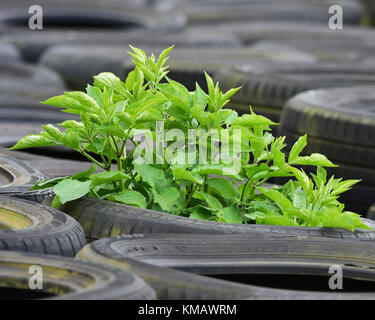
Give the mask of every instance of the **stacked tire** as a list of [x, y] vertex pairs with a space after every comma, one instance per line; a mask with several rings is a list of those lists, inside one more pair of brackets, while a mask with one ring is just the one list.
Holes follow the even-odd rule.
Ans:
[[346, 179], [361, 179], [361, 182], [345, 195], [343, 199], [351, 208], [363, 214], [367, 214], [368, 208], [372, 205], [375, 192], [374, 166], [375, 162], [374, 152], [375, 126], [373, 111], [375, 105], [374, 86], [362, 86], [358, 87], [325, 89], [309, 91], [298, 95], [287, 102], [284, 109], [281, 120], [281, 134], [286, 135], [289, 145], [295, 142], [298, 137], [306, 133], [308, 137], [308, 145], [305, 153], [312, 153], [316, 152], [324, 154], [335, 163], [340, 167], [329, 169], [329, 172], [337, 177], [342, 177]]

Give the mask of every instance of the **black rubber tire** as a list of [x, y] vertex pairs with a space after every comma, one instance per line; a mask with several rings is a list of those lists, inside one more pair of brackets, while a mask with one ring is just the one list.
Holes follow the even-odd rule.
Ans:
[[[49, 121], [45, 121], [41, 123], [37, 122], [33, 123], [14, 121], [14, 122], [9, 121], [5, 122], [0, 122], [0, 147], [9, 148], [13, 146], [23, 137], [30, 134], [38, 134], [43, 130], [41, 125], [50, 123]], [[49, 157], [54, 158], [72, 160], [79, 160], [81, 161], [88, 160], [76, 152], [66, 147], [60, 146], [52, 146], [50, 147], [33, 148], [27, 149], [23, 149], [23, 151], [31, 154], [35, 154]]]
[[254, 288], [249, 288], [245, 286], [201, 276], [175, 270], [167, 268], [163, 268], [141, 262], [129, 257], [115, 246], [124, 239], [142, 236], [140, 235], [133, 235], [113, 238], [107, 238], [96, 241], [85, 247], [77, 254], [76, 259], [113, 266], [132, 272], [146, 281], [156, 291], [158, 300], [216, 300], [239, 299], [248, 298], [250, 294], [254, 296], [268, 293], [268, 292], [257, 287], [257, 293], [254, 293]]
[[375, 117], [372, 111], [375, 106], [375, 86], [362, 86], [364, 87], [343, 88], [339, 88], [306, 92], [295, 97], [286, 104], [281, 121], [282, 127], [289, 131], [299, 133], [303, 131], [307, 133], [312, 137], [324, 140], [361, 147], [372, 148], [375, 146]]
[[[367, 168], [374, 168], [375, 162], [375, 149], [367, 147], [364, 147], [353, 144], [346, 144], [334, 141], [319, 139], [312, 136], [308, 138], [308, 144], [304, 150], [304, 154], [319, 153], [323, 154], [335, 163], [337, 162], [345, 164]], [[281, 127], [281, 135], [288, 137], [286, 140], [287, 145], [292, 146], [302, 134], [294, 133]], [[305, 130], [309, 131], [308, 126]], [[374, 105], [375, 107], [375, 100]]]
[[[56, 0], [40, 0], [37, 4], [43, 8], [43, 28], [48, 28], [56, 26], [69, 29], [88, 27], [124, 29], [132, 29], [143, 28], [153, 30], [169, 30], [178, 29], [184, 27], [186, 23], [186, 17], [177, 11], [167, 15], [160, 12], [157, 13], [145, 7], [139, 8], [127, 5], [125, 1], [113, 0], [103, 2], [99, 1], [82, 0], [78, 2], [73, 0], [68, 0], [63, 2]], [[30, 18], [28, 10], [35, 2], [27, 0], [1, 3], [0, 8], [1, 12], [0, 19], [0, 25], [6, 26], [9, 25], [27, 26]]]
[[143, 48], [148, 46], [165, 48], [175, 44], [177, 48], [206, 48], [211, 47], [215, 48], [230, 47], [239, 47], [241, 44], [238, 38], [229, 32], [222, 32], [218, 33], [214, 30], [207, 31], [195, 30], [190, 30], [175, 32], [171, 32], [156, 33], [149, 31], [134, 31], [130, 32], [118, 30], [92, 29], [82, 30], [74, 32], [68, 32], [61, 30], [48, 29], [37, 32], [17, 28], [13, 28], [1, 37], [4, 43], [12, 44], [18, 48], [26, 61], [37, 62], [47, 49], [55, 45], [90, 45], [94, 44], [104, 46], [122, 46], [124, 58], [128, 57], [125, 50], [129, 50], [129, 43], [134, 46]]
[[[261, 1], [252, 1], [246, 3], [242, 1], [220, 2], [208, 3], [202, 2], [189, 4], [181, 10], [186, 14], [190, 25], [203, 24], [212, 24], [224, 22], [251, 21], [261, 20], [266, 21], [270, 20], [275, 21], [279, 20], [290, 21], [295, 21], [321, 23], [326, 24], [331, 16], [328, 12], [330, 4], [325, 1], [306, 2], [296, 1], [269, 1], [271, 2]], [[364, 14], [364, 9], [359, 3], [353, 2], [339, 1], [345, 13], [344, 18], [344, 24], [352, 24], [359, 25]]]
[[82, 227], [73, 219], [67, 215], [57, 210], [32, 202], [11, 197], [0, 196], [0, 223], [1, 227], [0, 236], [0, 250], [31, 252], [72, 257], [86, 244], [85, 237]]
[[[155, 299], [155, 292], [140, 278], [128, 272], [113, 267], [80, 261], [74, 259], [51, 256], [43, 256], [34, 254], [0, 251], [0, 285], [2, 293], [1, 299], [12, 299], [39, 298], [65, 300], [150, 300]], [[30, 278], [33, 274], [29, 272], [31, 266], [40, 266], [43, 272], [43, 289], [37, 289], [31, 290], [29, 287]], [[10, 290], [9, 294], [6, 289]]]
[[[282, 238], [265, 235], [261, 236], [247, 235], [205, 235], [163, 234], [139, 234], [128, 236], [121, 236], [98, 240], [87, 246], [78, 253], [77, 258], [109, 265], [114, 265], [138, 274], [152, 285], [161, 299], [221, 299], [225, 298], [234, 299], [246, 295], [248, 299], [292, 299], [320, 299], [324, 297], [328, 299], [375, 299], [374, 293], [338, 293], [323, 293], [266, 288], [261, 282], [261, 287], [227, 282], [210, 278], [188, 275], [180, 270], [217, 277], [228, 276], [237, 276], [241, 278], [241, 273], [266, 275], [266, 277], [273, 275], [312, 275], [329, 276], [329, 267], [334, 264], [342, 267], [344, 277], [344, 288], [347, 279], [364, 279], [373, 282], [375, 278], [375, 248], [373, 243], [366, 244], [350, 240], [316, 239], [297, 237]], [[289, 284], [298, 286], [303, 290], [303, 285], [289, 281]], [[328, 292], [328, 276], [325, 285]]]
[[20, 54], [17, 49], [13, 46], [9, 44], [0, 44], [0, 62], [11, 61], [20, 61], [21, 57]]
[[45, 180], [46, 177], [40, 172], [27, 165], [23, 162], [0, 154], [0, 196], [10, 196], [32, 201], [37, 202], [41, 202], [48, 198], [52, 195], [52, 191], [49, 189], [30, 191], [28, 190], [36, 183]]
[[332, 39], [324, 37], [311, 38], [302, 38], [278, 39], [257, 42], [256, 44], [260, 46], [269, 46], [273, 45], [288, 48], [293, 48], [299, 51], [308, 53], [318, 58], [321, 62], [330, 63], [363, 63], [374, 64], [373, 57], [375, 53], [375, 49], [371, 44], [353, 45], [349, 40], [347, 41], [332, 43]]
[[[339, 64], [254, 64], [243, 66], [237, 66], [225, 69], [215, 75], [215, 79], [220, 82], [222, 90], [228, 90], [234, 87], [242, 86], [242, 88], [232, 99], [230, 106], [242, 110], [244, 105], [252, 105], [257, 112], [256, 107], [261, 107], [267, 110], [271, 113], [277, 111], [276, 116], [280, 116], [284, 105], [290, 98], [304, 91], [315, 89], [341, 86], [346, 87], [375, 84], [374, 69], [368, 66]], [[300, 122], [301, 127], [305, 128], [307, 124]]]
[[[204, 78], [203, 69], [212, 74], [224, 65], [243, 64], [250, 61], [289, 62], [303, 62], [307, 63], [317, 61], [316, 58], [308, 54], [292, 49], [287, 49], [280, 46], [256, 46], [248, 48], [180, 48], [178, 45], [170, 54], [168, 62], [170, 69], [169, 77], [184, 84], [191, 90], [195, 90], [195, 81], [203, 88], [207, 86]], [[62, 45], [60, 46], [54, 46], [47, 50], [40, 60], [40, 63], [58, 72], [63, 78], [70, 88], [75, 89], [84, 89], [88, 83], [93, 83], [93, 76], [102, 72], [112, 72], [123, 79], [127, 73], [134, 68], [131, 58], [126, 52], [127, 48], [123, 46], [83, 45]], [[141, 48], [148, 54], [154, 53], [157, 57], [163, 49], [156, 47], [152, 48]]]
[[108, 237], [126, 234], [143, 233], [177, 233], [200, 234], [231, 234], [244, 233], [258, 235], [266, 234], [267, 235], [284, 236], [288, 235], [293, 236], [299, 235], [312, 237], [348, 239], [355, 239], [361, 241], [373, 240], [375, 237], [375, 231], [362, 229], [351, 232], [346, 230], [331, 228], [286, 227], [282, 226], [251, 225], [222, 223], [191, 219], [134, 207], [92, 198], [83, 198], [63, 205], [60, 210], [70, 215], [81, 224], [85, 232], [86, 238], [90, 241]]
[[[343, 30], [337, 30], [333, 32], [327, 26], [327, 19], [323, 25], [304, 22], [302, 23], [290, 22], [275, 22], [271, 21], [255, 22], [240, 22], [224, 23], [212, 26], [205, 27], [205, 31], [214, 29], [218, 32], [231, 32], [242, 40], [244, 45], [249, 45], [261, 41], [286, 40], [287, 42], [290, 40], [295, 41], [303, 39], [308, 39], [313, 42], [315, 41], [324, 42], [330, 48], [338, 48], [342, 47], [351, 49], [366, 47], [373, 49], [374, 33], [370, 28], [365, 28], [349, 26], [345, 26]], [[202, 25], [196, 28], [202, 30]]]
[[369, 209], [368, 214], [368, 218], [371, 219], [375, 219], [375, 205], [372, 205]]
[[[29, 87], [34, 90], [38, 87], [42, 90], [60, 89], [64, 90], [64, 83], [60, 76], [54, 71], [42, 66], [37, 66], [17, 61], [0, 61], [0, 89], [7, 94], [24, 92], [24, 87], [28, 88]], [[17, 89], [21, 87], [21, 90]]]

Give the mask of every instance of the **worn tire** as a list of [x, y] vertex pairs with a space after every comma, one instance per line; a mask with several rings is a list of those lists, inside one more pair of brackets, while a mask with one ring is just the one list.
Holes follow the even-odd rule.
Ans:
[[48, 189], [32, 191], [28, 191], [34, 184], [45, 179], [45, 176], [40, 172], [27, 165], [23, 162], [0, 154], [0, 196], [10, 196], [24, 199], [36, 202], [41, 202], [50, 197], [52, 193], [52, 191]]
[[[311, 55], [292, 49], [283, 48], [279, 46], [255, 46], [247, 48], [180, 48], [178, 45], [171, 53], [168, 62], [170, 69], [169, 77], [184, 84], [191, 90], [195, 90], [195, 82], [198, 82], [202, 88], [206, 88], [206, 82], [204, 77], [203, 70], [213, 74], [224, 65], [243, 64], [253, 61], [286, 62], [303, 62], [308, 63], [317, 62], [316, 58]], [[61, 45], [59, 46], [54, 46], [47, 50], [40, 60], [40, 63], [58, 72], [63, 78], [70, 88], [75, 89], [84, 89], [88, 83], [93, 83], [93, 76], [103, 72], [112, 72], [123, 79], [129, 71], [134, 68], [131, 58], [126, 52], [126, 48], [122, 46], [84, 45]], [[153, 53], [157, 56], [161, 53], [162, 49], [158, 47], [142, 49], [149, 54]]]
[[[182, 10], [186, 15], [190, 25], [203, 24], [212, 24], [226, 22], [249, 21], [263, 20], [264, 21], [270, 20], [275, 21], [279, 20], [309, 22], [326, 24], [330, 17], [328, 10], [329, 6], [326, 1], [305, 2], [295, 1], [263, 1], [251, 1], [246, 3], [242, 1], [220, 2], [212, 3], [208, 2], [187, 4]], [[360, 4], [353, 2], [340, 1], [340, 5], [343, 7], [345, 24], [360, 24], [364, 13], [364, 9]]]
[[[153, 286], [161, 299], [236, 299], [240, 298], [257, 299], [345, 299], [375, 299], [373, 293], [321, 293], [267, 288], [264, 279], [254, 287], [251, 283], [246, 285], [214, 279], [211, 277], [224, 278], [234, 281], [237, 276], [241, 281], [241, 274], [265, 275], [266, 279], [275, 275], [293, 276], [312, 275], [327, 276], [324, 289], [328, 290], [328, 270], [333, 264], [342, 266], [345, 288], [347, 279], [365, 279], [373, 283], [375, 278], [375, 271], [371, 269], [375, 266], [375, 248], [373, 243], [369, 245], [354, 241], [297, 237], [282, 238], [278, 237], [246, 235], [204, 235], [168, 234], [137, 234], [129, 236], [121, 236], [98, 240], [87, 246], [78, 253], [77, 258], [119, 267], [137, 273]], [[212, 276], [207, 278], [181, 272], [180, 270]], [[288, 282], [295, 285], [297, 290], [307, 290], [298, 282]]]
[[[113, 267], [80, 261], [69, 258], [22, 253], [0, 251], [0, 285], [2, 294], [0, 299], [19, 299], [42, 298], [64, 300], [148, 300], [155, 299], [155, 292], [140, 278], [128, 272]], [[31, 276], [29, 271], [32, 266], [40, 266], [43, 272], [43, 289], [37, 289], [31, 290], [29, 287], [29, 280]]]
[[[98, 1], [82, 0], [78, 3], [73, 0], [67, 0], [63, 4], [57, 0], [40, 0], [37, 4], [43, 8], [43, 28], [50, 28], [56, 26], [61, 28], [72, 29], [76, 27], [87, 27], [110, 28], [124, 29], [143, 28], [153, 30], [168, 30], [179, 29], [185, 26], [186, 22], [186, 18], [180, 12], [174, 12], [167, 15], [160, 12], [157, 13], [145, 7], [138, 8], [134, 6], [128, 5], [124, 1], [112, 0], [104, 2]], [[35, 3], [30, 0], [4, 2], [0, 6], [1, 13], [0, 18], [0, 24], [5, 28], [9, 25], [27, 26], [30, 16], [27, 10]]]
[[0, 220], [1, 229], [0, 234], [0, 250], [31, 252], [46, 254], [74, 257], [77, 252], [86, 244], [84, 233], [81, 226], [73, 219], [67, 215], [57, 210], [35, 203], [11, 197], [0, 196], [0, 209], [1, 213]]
[[323, 238], [354, 239], [361, 241], [373, 240], [375, 237], [375, 232], [371, 230], [357, 230], [353, 232], [341, 229], [329, 228], [287, 227], [282, 226], [231, 224], [191, 219], [164, 213], [152, 211], [96, 199], [88, 198], [83, 198], [63, 205], [60, 210], [70, 215], [81, 224], [89, 241], [93, 241], [98, 239], [125, 234], [144, 233], [176, 233], [199, 234], [230, 234], [245, 233], [257, 235], [265, 234], [279, 236], [295, 236], [299, 235], [303, 236]]
[[206, 48], [211, 47], [215, 48], [232, 47], [239, 47], [241, 44], [240, 40], [230, 32], [222, 32], [218, 33], [213, 30], [203, 32], [200, 30], [185, 30], [177, 32], [165, 32], [158, 34], [148, 31], [128, 31], [114, 30], [110, 31], [103, 29], [90, 29], [77, 31], [68, 33], [63, 30], [46, 30], [42, 32], [35, 32], [14, 28], [2, 36], [3, 42], [12, 44], [18, 48], [26, 61], [38, 61], [47, 49], [55, 45], [90, 45], [94, 44], [104, 46], [122, 46], [124, 58], [127, 56], [126, 52], [129, 48], [129, 44], [140, 47], [158, 47], [165, 48], [175, 44], [177, 48]]
[[[278, 118], [281, 114], [284, 104], [292, 97], [299, 93], [313, 89], [335, 87], [339, 84], [342, 87], [350, 87], [354, 86], [375, 84], [374, 70], [368, 66], [354, 65], [328, 64], [318, 64], [254, 64], [243, 66], [237, 66], [225, 69], [215, 75], [215, 79], [219, 81], [223, 90], [228, 90], [234, 87], [242, 86], [242, 88], [232, 99], [230, 106], [238, 110], [242, 110], [250, 105], [257, 111], [257, 107], [261, 107], [259, 111], [268, 112], [275, 115], [272, 119], [278, 121]], [[305, 124], [299, 123], [302, 129]]]
[[20, 61], [21, 57], [19, 52], [14, 46], [7, 44], [0, 44], [0, 62], [3, 61]]
[[371, 109], [375, 106], [375, 86], [365, 86], [361, 87], [357, 86], [352, 88], [339, 88], [306, 92], [295, 97], [287, 102], [281, 121], [282, 127], [289, 131], [297, 133], [305, 132], [312, 137], [324, 140], [350, 145], [367, 148], [373, 148], [375, 145], [375, 117]]

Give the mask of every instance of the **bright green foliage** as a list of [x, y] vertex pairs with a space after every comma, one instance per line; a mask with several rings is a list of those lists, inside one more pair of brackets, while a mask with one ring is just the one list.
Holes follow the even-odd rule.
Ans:
[[[328, 178], [324, 167], [334, 166], [324, 155], [300, 156], [307, 144], [307, 137], [303, 136], [292, 147], [288, 157], [285, 152], [285, 137], [273, 137], [270, 129], [275, 123], [253, 112], [240, 116], [233, 110], [223, 108], [239, 88], [224, 93], [206, 72], [207, 94], [197, 84], [195, 91], [190, 92], [181, 84], [167, 77], [168, 69], [165, 64], [172, 47], [165, 50], [157, 60], [153, 55], [149, 57], [141, 50], [131, 46], [135, 68], [124, 81], [110, 73], [102, 73], [94, 77], [94, 85], [88, 85], [86, 92], [71, 92], [49, 99], [43, 103], [63, 108], [63, 112], [80, 115], [81, 121], [66, 121], [56, 126], [51, 125], [43, 126], [44, 131], [38, 135], [30, 135], [21, 139], [12, 149], [59, 145], [67, 146], [89, 159], [94, 164], [90, 169], [70, 177], [57, 178], [36, 184], [33, 189], [53, 188], [55, 194], [54, 207], [87, 195], [138, 207], [162, 211], [192, 218], [231, 223], [251, 223], [314, 227], [339, 227], [351, 230], [358, 228], [368, 228], [357, 214], [344, 210], [344, 205], [339, 202], [339, 196], [359, 181]], [[165, 131], [179, 129], [184, 135], [194, 130], [197, 138], [215, 129], [218, 136], [211, 136], [211, 140], [182, 138], [187, 148], [179, 146], [173, 137], [165, 138], [161, 153], [155, 148], [151, 149], [151, 163], [136, 162], [136, 150], [141, 146], [135, 137], [142, 130], [150, 133], [151, 144], [158, 141], [156, 121], [163, 121]], [[187, 149], [192, 147], [205, 151], [211, 156], [205, 164], [200, 161], [201, 153], [190, 161], [180, 162], [190, 156]], [[289, 182], [279, 187], [265, 188], [264, 184], [272, 178], [289, 177]], [[233, 148], [240, 144], [239, 168], [223, 160], [237, 158]], [[316, 174], [307, 175], [304, 171], [295, 167], [300, 165], [316, 166]], [[214, 144], [220, 140], [222, 149]], [[217, 157], [219, 153], [225, 157]]]

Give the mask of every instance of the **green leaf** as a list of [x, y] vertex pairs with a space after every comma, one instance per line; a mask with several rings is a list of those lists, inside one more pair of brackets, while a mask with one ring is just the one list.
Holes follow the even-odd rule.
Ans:
[[303, 135], [305, 136], [300, 137], [296, 143], [293, 146], [289, 154], [288, 162], [290, 162], [296, 159], [307, 145], [307, 135]]
[[191, 219], [206, 220], [211, 220], [212, 218], [212, 213], [208, 210], [202, 207], [202, 206], [198, 206], [194, 208], [191, 213], [190, 216]]
[[90, 178], [92, 182], [92, 186], [95, 187], [100, 185], [103, 184], [117, 181], [127, 179], [130, 177], [122, 171], [107, 171], [105, 172], [99, 173], [91, 176]]
[[173, 169], [173, 171], [174, 179], [178, 181], [180, 180], [184, 180], [199, 184], [203, 184], [204, 180], [205, 179], [198, 174], [194, 174], [187, 170], [183, 168], [175, 168], [177, 169]]
[[49, 146], [58, 145], [58, 143], [51, 138], [50, 138], [40, 135], [32, 134], [34, 135], [28, 135], [19, 140], [10, 150], [14, 150], [32, 148], [38, 147]]
[[207, 193], [203, 192], [199, 192], [200, 195], [211, 209], [217, 210], [221, 210], [222, 209], [222, 205], [221, 205], [220, 201], [211, 195]]
[[147, 206], [147, 202], [145, 197], [140, 193], [136, 191], [132, 190], [125, 190], [120, 193], [115, 195], [111, 195], [107, 198], [111, 201], [122, 203], [127, 205], [131, 205], [142, 208], [146, 208]]
[[218, 212], [219, 221], [222, 222], [230, 223], [234, 224], [238, 224], [242, 223], [242, 217], [240, 212], [233, 206], [229, 207], [224, 208]]
[[297, 157], [293, 160], [288, 162], [292, 165], [309, 165], [313, 166], [332, 167], [337, 167], [323, 155], [316, 153], [314, 153], [309, 156], [301, 157]]
[[162, 209], [168, 211], [172, 210], [172, 209], [180, 195], [179, 191], [175, 188], [174, 187], [170, 187], [160, 192], [154, 192], [155, 202], [159, 204]]
[[261, 218], [262, 224], [269, 225], [273, 225], [292, 226], [299, 226], [298, 223], [291, 219], [285, 216], [279, 215], [272, 215], [268, 216], [265, 216], [262, 220]]
[[63, 204], [70, 201], [78, 199], [84, 196], [89, 193], [91, 184], [91, 181], [84, 181], [82, 182], [78, 180], [73, 180], [69, 178], [61, 181], [56, 185], [54, 186], [53, 190], [55, 194], [59, 197], [61, 203]]
[[41, 181], [37, 183], [31, 188], [30, 187], [30, 191], [39, 190], [53, 187], [61, 181], [66, 179], [70, 177], [57, 177], [59, 178], [50, 179], [42, 181]]
[[77, 173], [78, 174], [73, 175], [72, 179], [78, 179], [76, 180], [88, 178], [97, 170], [97, 166], [95, 165], [91, 165], [89, 169], [85, 171]]
[[210, 178], [212, 179], [208, 179], [206, 183], [208, 187], [212, 189], [213, 191], [224, 199], [233, 200], [239, 196], [235, 187], [231, 182], [224, 178]]
[[293, 208], [293, 206], [289, 199], [285, 197], [282, 193], [274, 189], [260, 188], [262, 187], [258, 188], [257, 189], [268, 198], [275, 202], [280, 208], [283, 212], [284, 209]]
[[196, 173], [202, 175], [220, 175], [235, 178], [239, 180], [243, 180], [242, 179], [239, 175], [238, 171], [232, 167], [220, 164], [203, 164], [198, 166], [192, 170], [192, 173]]

